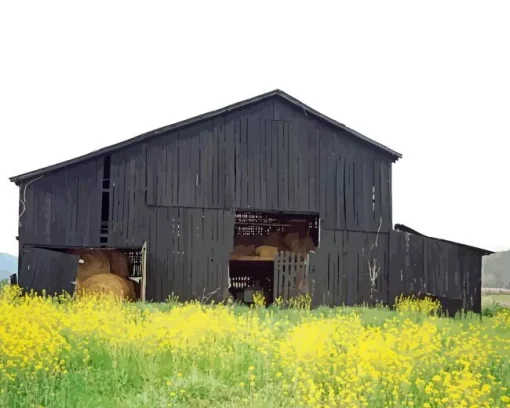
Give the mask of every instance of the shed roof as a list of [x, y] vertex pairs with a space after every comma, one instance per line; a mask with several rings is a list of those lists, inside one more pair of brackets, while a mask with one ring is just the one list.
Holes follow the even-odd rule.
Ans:
[[369, 144], [387, 154], [395, 161], [402, 157], [401, 154], [369, 138], [337, 121], [326, 116], [301, 102], [283, 91], [277, 89], [230, 105], [222, 108], [199, 115], [167, 126], [150, 131], [140, 135], [86, 154], [75, 158], [52, 165], [15, 176], [10, 177], [10, 181], [18, 184], [23, 181], [76, 163], [115, 151], [166, 132], [181, 128], [203, 120], [209, 119], [234, 110], [239, 109], [272, 97], [277, 96], [282, 98], [306, 112], [318, 118], [327, 122], [336, 127], [346, 131], [355, 138]]
[[447, 243], [458, 245], [465, 248], [479, 253], [483, 255], [490, 255], [495, 252], [489, 250], [468, 245], [452, 241], [438, 238], [425, 235], [403, 224], [395, 224], [395, 230], [408, 233], [415, 235], [421, 236], [425, 238], [428, 238]]

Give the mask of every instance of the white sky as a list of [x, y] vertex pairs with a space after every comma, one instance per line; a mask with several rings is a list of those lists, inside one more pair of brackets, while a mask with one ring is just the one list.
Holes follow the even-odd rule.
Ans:
[[394, 223], [404, 223], [422, 233], [495, 250], [510, 248], [509, 183], [508, 138], [510, 134], [510, 3], [457, 1], [391, 2], [265, 2], [258, 0], [249, 8], [245, 2], [180, 2], [174, 6], [167, 2], [80, 2], [1, 2], [0, 10], [0, 252], [17, 253], [18, 194], [16, 186], [7, 180], [10, 176], [62, 161], [150, 130], [278, 88], [327, 115], [405, 155], [394, 166]]

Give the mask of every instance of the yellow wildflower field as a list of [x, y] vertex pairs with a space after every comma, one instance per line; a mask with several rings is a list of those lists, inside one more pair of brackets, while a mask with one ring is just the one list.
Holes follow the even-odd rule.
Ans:
[[79, 299], [21, 296], [16, 287], [7, 286], [0, 290], [0, 406], [13, 407], [367, 407], [510, 407], [510, 312], [502, 310], [491, 317], [468, 315], [456, 319], [434, 316], [435, 304], [427, 301], [402, 300], [394, 311], [383, 308], [321, 308], [309, 310], [305, 303], [291, 307], [248, 307], [171, 302], [160, 304], [123, 303], [110, 298], [83, 297]]

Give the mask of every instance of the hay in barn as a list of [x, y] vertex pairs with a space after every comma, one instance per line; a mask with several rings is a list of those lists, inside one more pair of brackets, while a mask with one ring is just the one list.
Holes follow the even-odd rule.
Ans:
[[233, 254], [236, 255], [250, 256], [255, 254], [255, 246], [253, 245], [235, 245], [233, 249]]
[[266, 237], [265, 237], [264, 241], [264, 245], [271, 246], [279, 247], [280, 246], [282, 242], [282, 238], [280, 233], [276, 231], [274, 231]]
[[126, 281], [129, 289], [128, 298], [129, 300], [134, 301], [136, 300], [135, 289], [135, 281], [131, 280], [133, 279], [125, 278]]
[[119, 251], [115, 250], [110, 252], [110, 269], [112, 273], [118, 276], [125, 278], [129, 278], [129, 261], [127, 256]]
[[301, 253], [300, 237], [298, 233], [289, 233], [285, 235], [284, 241], [288, 248], [293, 252], [297, 253]]
[[82, 293], [91, 294], [110, 294], [122, 299], [129, 299], [131, 295], [130, 287], [127, 280], [111, 273], [106, 274], [99, 274], [91, 276], [81, 284]]
[[256, 253], [258, 256], [269, 257], [275, 257], [278, 252], [278, 247], [274, 246], [263, 245], [256, 248]]
[[302, 246], [306, 252], [314, 251], [316, 249], [315, 245], [313, 241], [310, 237], [307, 237], [302, 240]]
[[92, 276], [100, 274], [110, 274], [110, 263], [109, 258], [103, 250], [91, 249], [74, 249], [70, 252], [75, 255], [79, 256], [80, 260], [78, 266], [75, 289], [75, 293], [81, 291], [83, 283]]

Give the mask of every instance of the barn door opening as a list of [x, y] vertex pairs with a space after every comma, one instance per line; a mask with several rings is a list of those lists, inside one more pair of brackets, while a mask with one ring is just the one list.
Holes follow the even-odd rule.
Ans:
[[145, 295], [142, 289], [146, 284], [145, 260], [144, 249], [139, 247], [129, 248], [69, 248], [65, 250], [80, 257], [76, 282], [76, 286], [80, 292], [108, 291], [127, 300], [134, 301], [141, 300]]
[[26, 246], [22, 255], [19, 279], [19, 285], [28, 291], [33, 290], [40, 293], [44, 290], [49, 294], [61, 293], [63, 290], [72, 295], [76, 292], [86, 292], [109, 291], [128, 300], [134, 301], [145, 299], [146, 277], [146, 244], [142, 247], [128, 248], [67, 247], [39, 246]]
[[27, 246], [23, 248], [19, 278], [19, 284], [25, 293], [33, 291], [39, 294], [46, 292], [47, 295], [59, 295], [65, 292], [71, 295], [74, 295], [75, 285], [79, 262], [79, 257], [75, 255], [55, 250]]
[[[283, 275], [277, 273], [275, 267], [283, 264], [281, 260], [285, 257], [293, 257], [299, 273], [303, 272], [296, 262], [315, 249], [319, 242], [319, 218], [317, 214], [272, 212], [236, 211], [234, 227], [234, 247], [230, 257], [229, 270], [229, 292], [234, 299], [246, 304], [251, 304], [254, 300], [253, 296], [257, 291], [263, 294], [266, 304], [271, 304], [280, 293], [274, 292], [281, 287], [275, 286], [275, 282], [283, 282]], [[287, 272], [284, 266], [283, 274]]]

